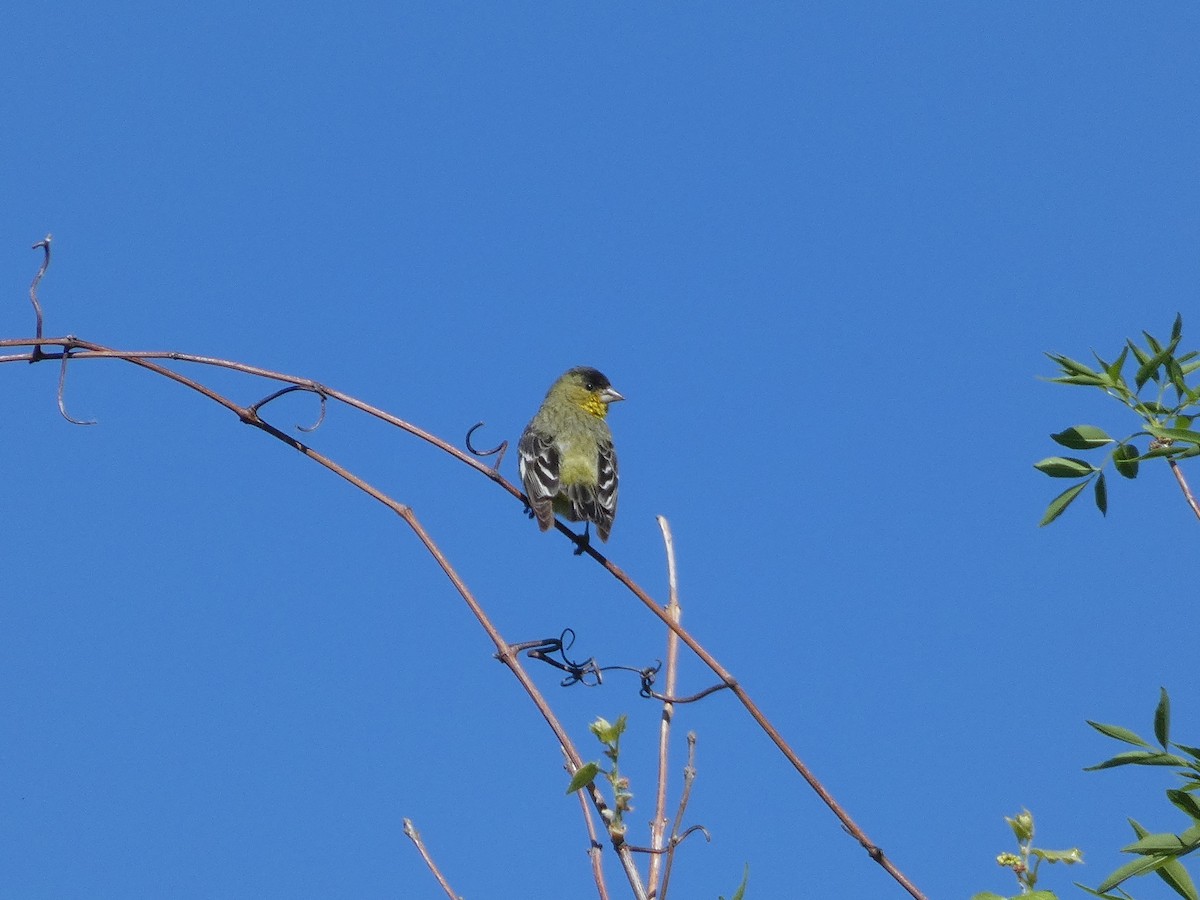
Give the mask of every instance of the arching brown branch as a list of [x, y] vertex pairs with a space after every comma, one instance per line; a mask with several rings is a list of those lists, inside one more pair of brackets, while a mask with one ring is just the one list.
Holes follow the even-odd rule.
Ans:
[[[77, 359], [112, 358], [139, 365], [189, 387], [237, 414], [245, 423], [257, 426], [342, 475], [342, 469], [263, 421], [247, 407], [243, 407], [179, 373], [158, 364], [153, 360], [172, 360], [222, 368], [305, 387], [396, 426], [447, 453], [489, 478], [524, 504], [526, 496], [495, 469], [485, 465], [476, 458], [416, 426], [371, 405], [314, 381], [227, 360], [174, 352], [152, 351], [119, 351], [69, 336], [42, 340], [16, 339], [0, 340], [0, 348], [33, 346], [33, 352], [0, 357], [0, 363], [54, 358], [40, 355], [40, 345], [62, 347]], [[730, 689], [757, 724], [841, 823], [842, 828], [916, 900], [925, 900], [924, 896], [871, 840], [804, 763], [736, 679], [691, 634], [678, 623], [626, 573], [594, 548], [583, 535], [578, 535], [556, 519], [555, 527], [576, 545], [577, 552], [592, 557], [632, 593], [655, 616], [667, 626]], [[395, 503], [370, 486], [346, 473], [343, 477], [383, 503]], [[513, 668], [505, 654], [505, 645], [497, 643], [500, 659]], [[404, 518], [417, 531], [417, 526], [410, 513]], [[626, 871], [637, 877], [631, 860]]]
[[[582, 757], [536, 685], [522, 666], [518, 655], [513, 652], [458, 573], [408, 506], [395, 500], [334, 461], [262, 419], [256, 406], [242, 406], [198, 382], [153, 361], [155, 354], [125, 354], [70, 337], [46, 342], [64, 347], [63, 357], [74, 348], [81, 348], [77, 358], [103, 357], [121, 359], [165, 377], [193, 390], [234, 413], [242, 421], [274, 437], [340, 477], [395, 512], [411, 529], [442, 570], [497, 648], [497, 656], [517, 679], [554, 734], [572, 766], [572, 773], [583, 765]], [[639, 900], [648, 900], [631, 853], [623, 844], [614, 841], [613, 846], [628, 877], [635, 897]], [[608, 805], [593, 783], [584, 788], [602, 818]], [[327, 391], [332, 397], [337, 394], [308, 381], [306, 389]], [[16, 361], [13, 357], [0, 357], [0, 362]]]

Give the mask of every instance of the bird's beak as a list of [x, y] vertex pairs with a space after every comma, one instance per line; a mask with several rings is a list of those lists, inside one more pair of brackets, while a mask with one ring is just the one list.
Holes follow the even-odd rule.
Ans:
[[611, 387], [603, 389], [600, 393], [600, 399], [606, 404], [618, 401], [625, 400], [624, 396]]

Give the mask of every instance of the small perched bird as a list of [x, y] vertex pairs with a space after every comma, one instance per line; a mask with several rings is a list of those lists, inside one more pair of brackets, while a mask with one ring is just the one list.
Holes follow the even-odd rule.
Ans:
[[593, 367], [575, 367], [563, 374], [550, 388], [540, 408], [524, 431], [519, 443], [519, 471], [530, 506], [543, 532], [552, 526], [556, 512], [571, 521], [595, 522], [601, 541], [607, 541], [616, 513], [618, 478], [617, 459], [610, 430], [605, 420], [609, 404], [625, 398], [612, 387], [608, 378]]

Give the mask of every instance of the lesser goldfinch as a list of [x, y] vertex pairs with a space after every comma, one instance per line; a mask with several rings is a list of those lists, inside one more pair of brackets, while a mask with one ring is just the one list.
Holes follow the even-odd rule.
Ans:
[[519, 443], [519, 471], [530, 505], [543, 532], [552, 526], [556, 512], [571, 521], [595, 522], [601, 541], [607, 541], [616, 513], [618, 478], [617, 458], [606, 417], [609, 404], [624, 399], [601, 372], [591, 367], [575, 367], [563, 374], [550, 388], [540, 408], [524, 431]]

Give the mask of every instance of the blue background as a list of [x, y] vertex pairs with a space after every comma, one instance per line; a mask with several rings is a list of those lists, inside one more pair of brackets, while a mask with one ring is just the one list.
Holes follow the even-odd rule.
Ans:
[[[872, 838], [930, 898], [1017, 889], [993, 858], [1012, 844], [1002, 816], [1033, 809], [1041, 846], [1084, 849], [1085, 868], [1043, 868], [1043, 885], [1073, 896], [1071, 878], [1095, 884], [1120, 863], [1131, 814], [1155, 831], [1188, 824], [1161, 797], [1169, 772], [1081, 772], [1120, 748], [1088, 729], [1085, 718], [1149, 729], [1160, 684], [1173, 691], [1179, 740], [1200, 745], [1192, 634], [1194, 522], [1164, 464], [1112, 486], [1107, 521], [1083, 501], [1047, 530], [1035, 525], [1061, 488], [1030, 465], [1058, 451], [1046, 435], [1085, 421], [1124, 436], [1137, 425], [1098, 393], [1047, 385], [1044, 351], [1111, 356], [1142, 327], [1163, 335], [1181, 310], [1189, 348], [1200, 272], [1196, 148], [1200, 142], [1200, 14], [1193, 4], [353, 3], [231, 4], [63, 4], [14, 6], [1, 36], [0, 337], [32, 336], [26, 288], [41, 257], [28, 246], [53, 231], [55, 259], [41, 290], [48, 330], [129, 349], [169, 349], [225, 357], [320, 380], [456, 442], [482, 418], [481, 445], [517, 437], [551, 381], [572, 364], [598, 366], [629, 399], [610, 415], [622, 465], [620, 513], [605, 552], [662, 600], [667, 592], [657, 513], [675, 527], [685, 624], [730, 669]], [[436, 897], [440, 893], [400, 829], [411, 816], [456, 890], [469, 898], [594, 897], [582, 824], [553, 739], [431, 559], [385, 508], [200, 397], [118, 362], [74, 364], [65, 403], [95, 428], [69, 426], [55, 409], [56, 364], [0, 368], [0, 895], [15, 897]], [[663, 655], [664, 629], [601, 569], [523, 518], [519, 504], [466, 467], [395, 430], [335, 406], [311, 443], [414, 509], [511, 641], [577, 630], [576, 654], [639, 667]], [[729, 897], [749, 862], [749, 897], [899, 897], [903, 892], [851, 841], [730, 696], [720, 694], [677, 714], [677, 735], [697, 731], [699, 773], [686, 820], [711, 830], [679, 851], [672, 896]], [[622, 761], [636, 793], [631, 840], [643, 844], [652, 806], [657, 708], [617, 675], [599, 689], [558, 690], [554, 671], [534, 669], [587, 758], [600, 756], [586, 723], [630, 714]], [[272, 390], [243, 376], [189, 370], [246, 404]], [[314, 420], [316, 403], [295, 395], [268, 408], [280, 428]], [[705, 688], [713, 678], [688, 658], [680, 690]], [[612, 895], [629, 895], [608, 851]], [[1168, 896], [1148, 881], [1138, 897]]]

